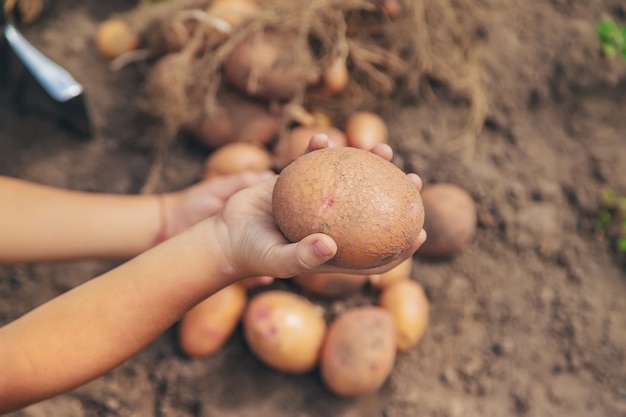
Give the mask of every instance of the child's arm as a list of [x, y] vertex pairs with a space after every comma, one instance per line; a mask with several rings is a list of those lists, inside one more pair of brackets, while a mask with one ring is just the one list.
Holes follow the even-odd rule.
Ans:
[[179, 192], [163, 194], [162, 196], [142, 195], [102, 194], [66, 190], [17, 179], [0, 176], [0, 263], [26, 262], [88, 258], [126, 258], [131, 257], [155, 245], [160, 235], [169, 237], [214, 214], [222, 208], [226, 199], [235, 192], [257, 182], [268, 174], [245, 173], [238, 175], [218, 178], [200, 183]]
[[107, 372], [131, 357], [156, 338], [195, 304], [234, 280], [234, 276], [227, 273], [228, 267], [220, 253], [219, 243], [215, 238], [214, 221], [208, 221], [138, 256], [132, 260], [55, 298], [0, 329], [0, 413], [11, 411], [69, 390]]

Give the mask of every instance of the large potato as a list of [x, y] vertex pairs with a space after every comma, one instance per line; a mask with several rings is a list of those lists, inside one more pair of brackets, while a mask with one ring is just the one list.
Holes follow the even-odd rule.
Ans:
[[323, 310], [303, 297], [287, 291], [279, 290], [270, 290], [259, 294], [251, 300], [243, 318], [244, 335], [251, 350], [261, 361], [278, 370], [291, 373], [304, 373], [313, 369], [318, 363], [320, 351], [326, 331], [326, 323], [323, 317]]
[[294, 282], [311, 293], [318, 296], [331, 298], [344, 296], [359, 290], [366, 284], [369, 276], [363, 275], [358, 275], [338, 273], [312, 273], [308, 274], [301, 274], [292, 278]]
[[322, 379], [329, 389], [340, 396], [359, 396], [373, 393], [381, 387], [392, 371], [396, 355], [396, 331], [393, 317], [387, 310], [376, 306], [366, 306], [354, 308], [343, 313], [330, 326], [322, 351], [320, 366]]
[[178, 332], [179, 344], [183, 352], [190, 357], [206, 357], [212, 355], [222, 347], [234, 331], [244, 311], [247, 296], [244, 287], [239, 283], [235, 283], [226, 287], [204, 300], [188, 311], [179, 323]]
[[425, 215], [424, 228], [428, 236], [426, 242], [419, 248], [418, 253], [425, 256], [434, 257], [444, 257], [453, 255], [459, 252], [472, 241], [476, 230], [477, 216], [475, 204], [468, 192], [456, 185], [447, 183], [439, 183], [424, 187], [422, 193]]
[[273, 191], [273, 210], [279, 227], [290, 242], [298, 241], [310, 234], [319, 232], [329, 234], [337, 244], [337, 254], [327, 263], [355, 270], [377, 267], [401, 258], [409, 250], [421, 231], [424, 219], [420, 194], [413, 183], [402, 170], [392, 163], [371, 152], [350, 147], [333, 147], [313, 151], [301, 156], [281, 171]]
[[397, 349], [403, 352], [407, 352], [419, 342], [422, 337], [427, 326], [429, 315], [429, 303], [423, 289], [417, 282], [410, 280], [400, 280], [386, 287], [381, 293], [379, 302], [381, 306], [391, 313], [395, 320], [397, 336]]

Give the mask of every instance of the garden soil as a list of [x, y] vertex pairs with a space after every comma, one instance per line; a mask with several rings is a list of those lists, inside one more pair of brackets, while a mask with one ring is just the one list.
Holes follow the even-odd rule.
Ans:
[[[109, 373], [73, 391], [9, 414], [13, 417], [80, 416], [327, 417], [381, 417], [626, 416], [626, 266], [615, 249], [615, 240], [598, 229], [599, 192], [604, 186], [626, 193], [626, 62], [603, 57], [594, 27], [603, 16], [626, 22], [626, 4], [622, 0], [554, 1], [478, 0], [473, 6], [481, 17], [479, 69], [488, 104], [487, 120], [475, 141], [457, 141], [467, 108], [445, 85], [437, 84], [413, 104], [404, 105], [388, 119], [396, 162], [405, 170], [417, 172], [426, 184], [447, 181], [468, 189], [478, 207], [479, 227], [474, 242], [455, 258], [434, 262], [416, 256], [413, 278], [423, 285], [431, 303], [430, 322], [422, 342], [409, 353], [398, 355], [392, 375], [378, 393], [358, 399], [339, 399], [324, 387], [317, 371], [293, 377], [268, 368], [250, 354], [239, 328], [219, 353], [207, 359], [189, 360], [178, 351], [175, 325], [137, 355]], [[84, 84], [95, 133], [88, 141], [76, 137], [44, 115], [19, 112], [3, 89], [0, 93], [0, 173], [65, 188], [98, 192], [137, 193], [142, 189], [154, 158], [148, 139], [156, 124], [139, 109], [136, 100], [148, 66], [139, 63], [115, 72], [95, 53], [92, 40], [97, 24], [111, 14], [133, 7], [129, 1], [63, 0], [45, 19], [25, 30], [26, 36], [45, 53], [65, 66]], [[0, 267], [0, 324], [8, 323], [39, 305], [117, 265], [120, 261], [77, 261]], [[207, 151], [184, 141], [174, 145], [165, 164], [159, 191], [180, 189], [200, 179]], [[362, 294], [332, 303], [313, 298], [334, 314], [353, 305], [373, 302], [376, 296], [367, 289]], [[275, 287], [294, 288], [289, 282], [278, 282]]]

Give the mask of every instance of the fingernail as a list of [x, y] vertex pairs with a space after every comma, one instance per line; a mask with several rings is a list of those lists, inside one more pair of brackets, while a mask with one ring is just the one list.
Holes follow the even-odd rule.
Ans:
[[313, 245], [316, 251], [320, 256], [325, 258], [331, 256], [332, 252], [330, 248], [321, 241], [319, 240], [318, 240], [313, 243]]

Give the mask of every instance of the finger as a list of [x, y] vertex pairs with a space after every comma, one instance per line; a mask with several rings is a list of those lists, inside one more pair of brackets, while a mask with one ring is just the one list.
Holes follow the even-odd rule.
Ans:
[[421, 177], [414, 173], [408, 173], [407, 176], [415, 186], [419, 192], [421, 192], [423, 187], [423, 183]]
[[413, 244], [409, 250], [410, 253], [412, 254], [416, 252], [426, 240], [427, 238], [427, 232], [423, 229], [422, 229], [419, 234], [417, 239]]
[[334, 257], [337, 251], [337, 246], [334, 240], [330, 236], [320, 233], [316, 233], [306, 237], [298, 242], [283, 246], [277, 247], [274, 253], [270, 254], [271, 259], [271, 264], [281, 266], [281, 270], [277, 271], [276, 278], [288, 278], [313, 269], [319, 266]]
[[275, 173], [271, 171], [263, 171], [259, 172], [247, 171], [241, 173], [217, 177], [209, 181], [208, 186], [210, 186], [210, 192], [217, 197], [223, 200], [227, 199], [235, 193], [243, 189], [260, 182], [275, 175]]
[[327, 134], [321, 133], [316, 133], [311, 137], [305, 153], [313, 152], [312, 151], [326, 148], [330, 146], [330, 140]]
[[392, 161], [391, 160], [393, 156], [393, 151], [391, 147], [387, 144], [378, 144], [376, 145], [370, 149], [370, 153], [371, 152], [383, 158], [388, 161]]

